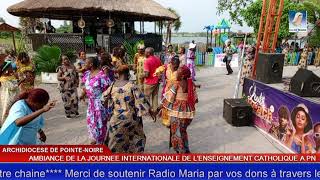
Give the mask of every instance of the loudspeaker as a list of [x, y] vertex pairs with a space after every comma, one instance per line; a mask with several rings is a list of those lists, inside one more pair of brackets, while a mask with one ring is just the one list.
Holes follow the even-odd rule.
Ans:
[[291, 92], [302, 97], [320, 97], [320, 78], [317, 76], [311, 71], [304, 69], [299, 69], [296, 73], [291, 80], [289, 90]]
[[258, 58], [258, 60], [256, 66], [256, 80], [260, 81], [267, 84], [277, 83], [281, 83], [282, 81], [283, 70], [284, 62], [284, 54], [272, 53], [259, 53]]
[[248, 126], [252, 124], [252, 107], [243, 99], [224, 99], [223, 116], [228, 123], [234, 126], [240, 127], [241, 126]]

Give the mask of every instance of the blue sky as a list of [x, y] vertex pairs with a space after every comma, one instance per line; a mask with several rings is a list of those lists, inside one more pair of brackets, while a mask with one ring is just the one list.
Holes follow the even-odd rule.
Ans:
[[[217, 16], [216, 11], [218, 0], [195, 0], [197, 1], [189, 0], [154, 0], [159, 3], [165, 7], [170, 7], [176, 10], [180, 14], [182, 22], [182, 26], [179, 32], [199, 32], [203, 31], [203, 26], [217, 24], [217, 22], [223, 18], [229, 19], [227, 13], [219, 17]], [[18, 18], [9, 14], [6, 9], [10, 6], [23, 0], [2, 0], [1, 4], [0, 13], [0, 17], [3, 17], [6, 21], [6, 22], [15, 26], [18, 26]], [[242, 27], [238, 25], [232, 24], [232, 31], [242, 30], [244, 32], [251, 32], [253, 29], [246, 26]], [[148, 24], [150, 25], [146, 25], [147, 31], [148, 29], [153, 30], [153, 25]], [[54, 22], [53, 25], [55, 26], [59, 26], [60, 22]]]

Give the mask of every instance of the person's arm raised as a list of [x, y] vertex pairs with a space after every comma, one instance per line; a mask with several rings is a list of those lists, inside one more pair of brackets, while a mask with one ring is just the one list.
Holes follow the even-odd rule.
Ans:
[[36, 111], [26, 116], [19, 118], [15, 121], [16, 125], [19, 127], [23, 126], [27, 124], [45, 112], [49, 111], [51, 109], [55, 106], [56, 101], [52, 101], [39, 110]]

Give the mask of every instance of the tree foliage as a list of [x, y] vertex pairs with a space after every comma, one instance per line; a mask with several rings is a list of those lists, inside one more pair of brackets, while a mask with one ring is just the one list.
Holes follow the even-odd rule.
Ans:
[[[229, 14], [230, 18], [231, 21], [242, 26], [243, 24], [243, 20], [241, 17], [241, 13], [240, 15], [241, 10], [247, 7], [254, 2], [252, 1], [254, 0], [218, 0], [218, 5], [217, 10], [218, 15], [220, 15], [225, 12], [226, 12]], [[260, 18], [260, 15], [259, 16]]]
[[[316, 25], [318, 20], [320, 19], [320, 0], [308, 0], [303, 2], [304, 7], [307, 9], [308, 13], [308, 22], [314, 25]], [[310, 34], [308, 43], [312, 46], [319, 46], [320, 42], [320, 28], [319, 26], [315, 26], [314, 31]]]
[[57, 31], [56, 29], [57, 33], [65, 33], [65, 32], [69, 33], [73, 32], [73, 29], [72, 24], [68, 23], [66, 22], [68, 21], [64, 21], [64, 22], [58, 29], [57, 27]]

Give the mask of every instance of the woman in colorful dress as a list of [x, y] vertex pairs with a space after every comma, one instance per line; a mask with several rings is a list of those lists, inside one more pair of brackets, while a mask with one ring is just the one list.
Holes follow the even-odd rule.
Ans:
[[142, 116], [147, 115], [148, 113], [154, 116], [154, 113], [150, 110], [150, 106], [141, 90], [136, 86], [133, 82], [129, 81], [129, 67], [126, 65], [121, 65], [118, 69], [119, 78], [103, 93], [103, 97], [102, 101], [104, 101], [109, 113], [111, 116], [110, 120], [108, 123], [108, 134], [106, 144], [112, 152], [117, 153], [143, 153], [146, 141], [146, 137], [143, 130], [143, 123]]
[[320, 48], [317, 48], [315, 52], [316, 53], [315, 58], [315, 63], [314, 63], [316, 67], [319, 67], [320, 65]]
[[186, 51], [185, 47], [180, 47], [179, 52], [180, 66], [181, 67], [185, 65], [187, 65], [186, 55]]
[[187, 53], [187, 66], [189, 69], [190, 70], [192, 79], [195, 81], [196, 72], [195, 71], [195, 61], [196, 57], [195, 52], [196, 48], [196, 44], [192, 43], [189, 44], [189, 49]]
[[167, 51], [165, 55], [165, 59], [164, 63], [165, 65], [170, 64], [170, 62], [174, 55], [175, 57], [176, 54], [173, 49], [173, 45], [169, 44], [167, 48]]
[[18, 88], [18, 80], [15, 74], [15, 68], [16, 70], [15, 64], [11, 61], [5, 61], [0, 67], [0, 79], [1, 91], [0, 89], [1, 94], [0, 98], [2, 111], [1, 114], [1, 125], [5, 121], [9, 111], [9, 107], [10, 105], [18, 94], [19, 93]]
[[245, 53], [246, 53], [244, 65], [243, 64], [242, 71], [241, 82], [242, 86], [244, 82], [244, 78], [251, 78], [252, 76], [253, 70], [253, 66], [255, 53], [255, 49], [254, 45], [249, 45], [246, 49]]
[[195, 114], [195, 103], [197, 102], [197, 98], [194, 84], [191, 78], [191, 73], [188, 67], [184, 66], [178, 69], [177, 78], [178, 82], [172, 85], [169, 91], [165, 95], [162, 101], [162, 105], [158, 108], [158, 112], [164, 108], [168, 110], [168, 114], [170, 119], [170, 147], [173, 147], [177, 153], [190, 153], [188, 141], [187, 127], [189, 126]]
[[44, 125], [44, 119], [42, 115], [43, 113], [47, 112], [55, 106], [56, 101], [52, 101], [49, 103], [49, 93], [42, 89], [33, 89], [31, 90], [20, 94], [10, 109], [9, 114], [7, 119], [3, 125], [0, 131], [0, 145], [35, 145], [46, 141], [46, 135], [42, 129]]
[[17, 72], [19, 80], [19, 85], [20, 93], [27, 91], [28, 91], [34, 88], [35, 74], [35, 67], [31, 60], [30, 59], [27, 53], [23, 52], [20, 52], [17, 59]]
[[60, 91], [64, 105], [65, 112], [66, 116], [66, 118], [70, 119], [72, 115], [77, 116], [79, 115], [78, 108], [78, 94], [77, 89], [79, 86], [79, 76], [77, 71], [75, 67], [71, 62], [67, 56], [62, 56], [62, 66], [58, 67], [58, 71], [57, 75], [59, 83], [59, 87], [58, 87]]
[[107, 131], [107, 121], [108, 117], [107, 110], [103, 106], [101, 102], [102, 93], [108, 88], [110, 84], [110, 80], [103, 71], [99, 69], [99, 60], [95, 57], [90, 57], [86, 59], [85, 66], [87, 70], [84, 74], [84, 76], [82, 80], [84, 84], [84, 88], [80, 99], [84, 101], [86, 95], [88, 99], [87, 118], [87, 124], [89, 136], [92, 145], [97, 144], [103, 144], [105, 140]]
[[300, 69], [307, 69], [307, 64], [308, 66], [307, 61], [308, 53], [308, 49], [306, 46], [303, 50], [303, 52], [302, 52], [298, 67]]
[[144, 45], [139, 45], [138, 48], [138, 53], [135, 54], [134, 61], [136, 73], [136, 79], [137, 83], [136, 83], [140, 89], [140, 90], [144, 90], [144, 79], [142, 78], [140, 78], [144, 76], [144, 63], [146, 59], [144, 49], [145, 48]]
[[[180, 61], [179, 56], [175, 56], [170, 60], [170, 64], [166, 65], [164, 65], [164, 67], [165, 68], [161, 67], [156, 70], [156, 75], [159, 76], [159, 75], [164, 74], [165, 80], [163, 84], [163, 87], [161, 99], [167, 91], [169, 91], [172, 85], [177, 82], [177, 71], [179, 67], [180, 63]], [[161, 112], [162, 120], [162, 124], [167, 127], [170, 127], [170, 120], [168, 116], [168, 112], [167, 109], [163, 108]], [[159, 69], [164, 69], [162, 70], [164, 71], [158, 70]]]

